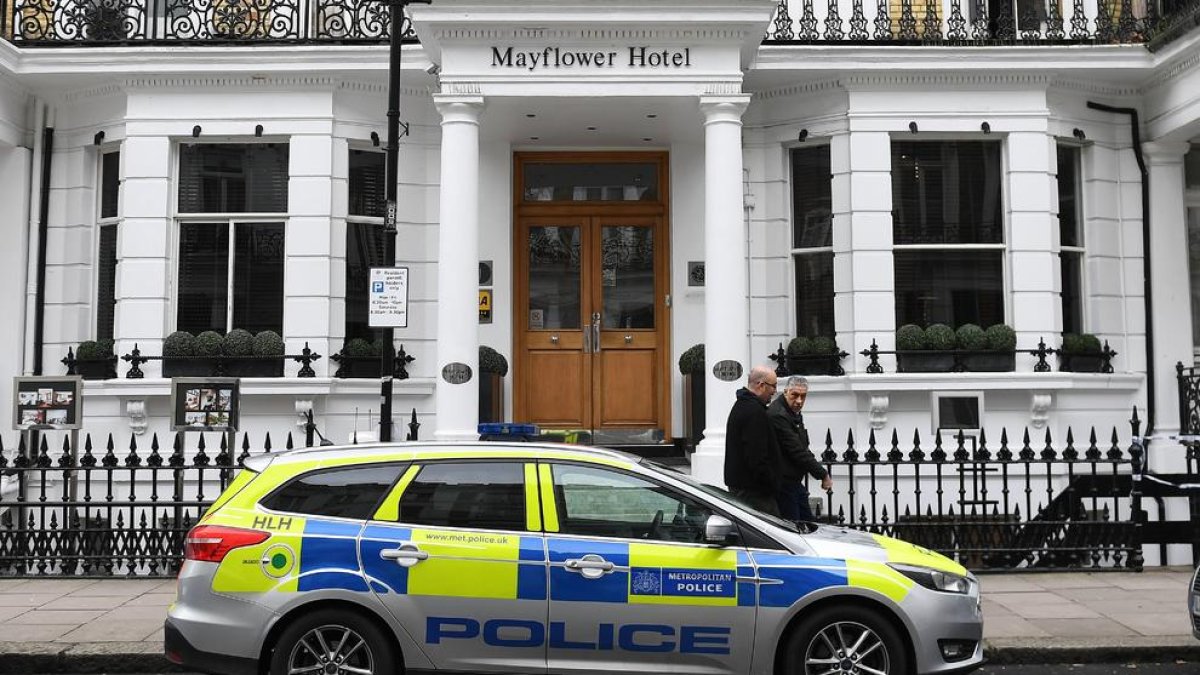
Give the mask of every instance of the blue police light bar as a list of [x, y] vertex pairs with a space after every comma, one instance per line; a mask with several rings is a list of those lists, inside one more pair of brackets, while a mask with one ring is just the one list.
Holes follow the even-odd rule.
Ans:
[[481, 437], [489, 438], [535, 437], [541, 434], [539, 428], [536, 424], [522, 423], [480, 423], [478, 426], [478, 432]]

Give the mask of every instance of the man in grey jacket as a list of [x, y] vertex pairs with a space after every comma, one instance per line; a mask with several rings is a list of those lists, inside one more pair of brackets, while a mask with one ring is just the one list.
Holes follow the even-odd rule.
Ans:
[[777, 494], [780, 512], [784, 518], [795, 521], [811, 521], [815, 519], [809, 504], [809, 493], [801, 481], [805, 474], [821, 481], [822, 490], [832, 489], [832, 481], [826, 470], [811, 451], [807, 432], [805, 428], [801, 411], [805, 403], [808, 391], [808, 382], [804, 377], [792, 376], [784, 380], [779, 394], [769, 406], [767, 411], [782, 457], [781, 479]]

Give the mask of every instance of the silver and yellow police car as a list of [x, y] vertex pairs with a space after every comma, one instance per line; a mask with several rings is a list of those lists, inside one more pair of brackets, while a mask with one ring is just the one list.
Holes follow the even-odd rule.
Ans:
[[939, 554], [895, 539], [837, 527], [791, 524], [741, 505], [725, 492], [631, 455], [609, 450], [534, 444], [413, 444], [304, 449], [254, 457], [188, 535], [177, 595], [165, 624], [165, 656], [188, 668], [212, 673], [357, 675], [451, 671], [478, 673], [572, 673], [823, 674], [895, 675], [970, 672], [983, 662], [979, 583], [962, 566]]

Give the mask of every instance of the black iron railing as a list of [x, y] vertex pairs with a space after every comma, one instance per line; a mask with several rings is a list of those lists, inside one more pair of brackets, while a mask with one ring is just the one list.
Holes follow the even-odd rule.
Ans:
[[[1200, 0], [1074, 0], [1065, 4], [1023, 0], [781, 0], [764, 38], [768, 44], [819, 43], [823, 44], [936, 45], [1125, 44], [1148, 43], [1156, 49], [1195, 27], [1200, 16]], [[22, 45], [157, 43], [383, 43], [388, 40], [390, 4], [371, 0], [0, 0], [0, 36]], [[401, 36], [406, 42], [417, 40], [406, 18]]]
[[[882, 375], [885, 371], [879, 357], [885, 355], [896, 355], [900, 372], [1004, 372], [1014, 370], [1015, 364], [1013, 357], [1017, 354], [1029, 354], [1038, 358], [1033, 367], [1033, 372], [1049, 372], [1053, 369], [1047, 359], [1056, 354], [1060, 356], [1060, 372], [1084, 372], [1113, 373], [1112, 359], [1119, 354], [1105, 341], [1100, 351], [1073, 354], [1046, 345], [1041, 338], [1036, 349], [999, 351], [995, 350], [892, 350], [880, 349], [874, 339], [870, 347], [858, 352], [869, 360], [865, 373]], [[1002, 357], [1008, 360], [1005, 368], [988, 364], [981, 367], [975, 365], [979, 360]], [[930, 365], [929, 360], [942, 362]], [[1080, 365], [1085, 358], [1089, 363]]]
[[[203, 356], [152, 356], [142, 354], [136, 343], [130, 353], [121, 356], [120, 360], [127, 362], [129, 367], [125, 375], [125, 379], [143, 379], [145, 375], [140, 366], [152, 361], [164, 361], [164, 376], [226, 376], [249, 377], [282, 377], [285, 360], [292, 360], [302, 364], [296, 377], [305, 378], [316, 377], [312, 365], [323, 356], [312, 350], [307, 342], [299, 354], [292, 354], [244, 356], [223, 355]], [[100, 359], [82, 360], [76, 358], [73, 350], [69, 348], [67, 356], [60, 360], [67, 368], [67, 375], [83, 375], [85, 379], [112, 379], [117, 377], [116, 368], [117, 356]]]

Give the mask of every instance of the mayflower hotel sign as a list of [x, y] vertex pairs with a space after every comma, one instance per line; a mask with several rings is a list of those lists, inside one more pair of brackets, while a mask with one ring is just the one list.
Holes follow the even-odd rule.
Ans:
[[491, 46], [491, 67], [518, 69], [530, 71], [570, 68], [581, 69], [603, 69], [621, 67], [634, 69], [638, 68], [659, 69], [679, 69], [691, 67], [691, 48], [667, 49], [644, 46], [629, 46], [621, 50], [604, 50], [546, 47], [540, 50], [523, 50], [512, 47]]

